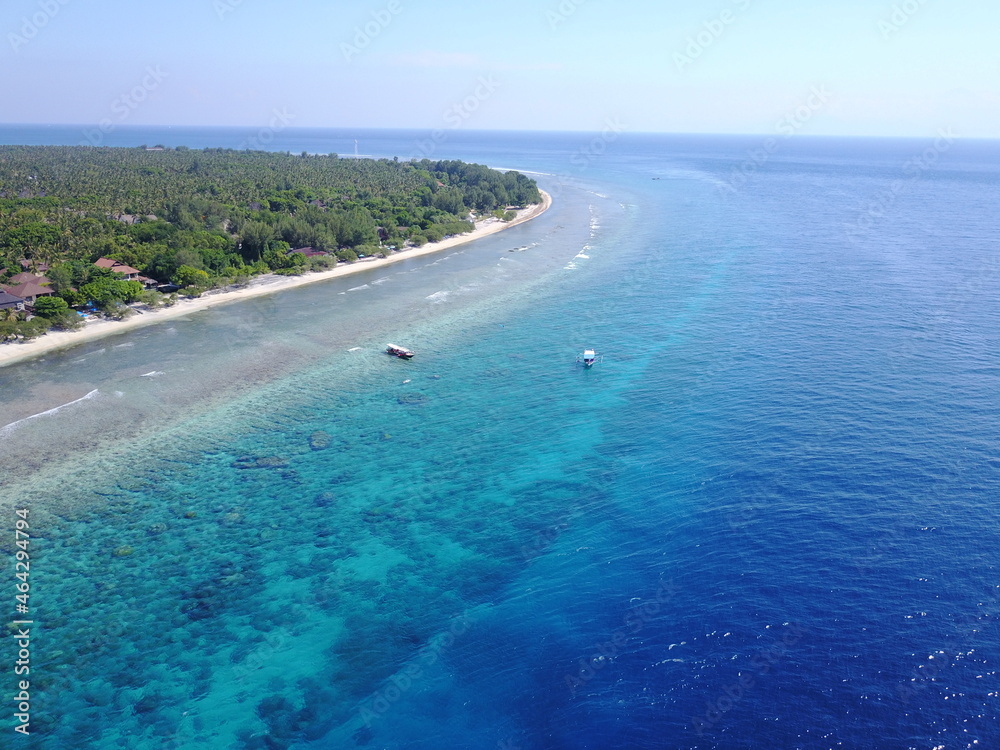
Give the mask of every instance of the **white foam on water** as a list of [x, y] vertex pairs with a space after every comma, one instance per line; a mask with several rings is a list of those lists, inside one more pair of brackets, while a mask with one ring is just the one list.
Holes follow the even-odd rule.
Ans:
[[439, 303], [444, 302], [451, 293], [450, 291], [438, 291], [426, 297], [427, 300], [430, 300], [435, 303]]
[[551, 176], [551, 173], [514, 168], [495, 166], [490, 166], [490, 168], [503, 172], [512, 171], [516, 171], [525, 175], [534, 175]]
[[366, 284], [356, 287], [350, 288], [347, 290], [348, 292], [361, 290], [364, 289], [370, 288], [370, 284]]
[[162, 371], [153, 371], [140, 375], [140, 377], [149, 377], [153, 378], [162, 376], [165, 373]]
[[350, 352], [360, 351], [363, 348], [359, 346], [357, 347], [353, 347], [347, 350]]
[[100, 393], [99, 389], [95, 389], [84, 396], [78, 399], [36, 414], [29, 416], [6, 425], [0, 429], [0, 434], [6, 434], [14, 430], [19, 426], [27, 422], [38, 418], [55, 414], [63, 409], [78, 403], [92, 399]]
[[704, 182], [720, 187], [732, 187], [728, 183], [709, 173], [696, 170], [680, 168], [667, 168], [659, 171], [659, 173], [664, 179], [693, 180]]

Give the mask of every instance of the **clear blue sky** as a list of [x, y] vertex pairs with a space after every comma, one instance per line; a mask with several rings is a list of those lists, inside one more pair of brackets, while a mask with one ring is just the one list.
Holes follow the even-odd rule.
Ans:
[[380, 0], [352, 2], [309, 0], [7, 0], [0, 14], [1, 121], [11, 123], [113, 123], [173, 125], [266, 125], [278, 111], [288, 114], [294, 127], [448, 128], [458, 124], [471, 129], [600, 130], [610, 117], [631, 131], [772, 133], [790, 116], [799, 132], [818, 134], [930, 136], [943, 127], [967, 137], [1000, 137], [1000, 4], [990, 0], [915, 0], [811, 2], [800, 0], [624, 0], [523, 0], [478, 4], [462, 0]]

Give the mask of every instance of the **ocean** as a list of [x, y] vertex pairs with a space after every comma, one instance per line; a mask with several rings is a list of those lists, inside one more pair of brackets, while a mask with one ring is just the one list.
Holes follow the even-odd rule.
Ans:
[[[334, 749], [875, 748], [1000, 748], [1000, 507], [1000, 257], [1000, 144], [932, 134], [921, 140], [655, 135], [608, 130], [597, 134], [285, 130], [268, 133], [268, 149], [363, 156], [455, 158], [525, 171], [555, 198], [541, 217], [480, 241], [379, 270], [212, 309], [0, 369], [0, 558], [12, 613], [15, 602], [16, 509], [26, 510], [30, 548], [30, 675], [17, 677], [18, 638], [7, 638], [0, 651], [4, 748]], [[259, 133], [247, 129], [118, 128], [103, 145], [238, 146]], [[85, 128], [2, 126], [0, 143], [78, 144]], [[30, 736], [15, 733], [19, 679], [29, 679]], [[417, 351], [411, 362], [385, 356], [388, 341]], [[604, 355], [590, 370], [575, 363], [586, 347]]]

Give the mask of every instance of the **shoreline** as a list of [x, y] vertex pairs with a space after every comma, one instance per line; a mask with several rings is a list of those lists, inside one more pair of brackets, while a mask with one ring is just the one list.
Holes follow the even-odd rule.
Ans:
[[517, 211], [517, 217], [506, 223], [492, 217], [478, 223], [472, 232], [454, 236], [416, 248], [411, 248], [386, 257], [340, 265], [333, 269], [296, 276], [282, 276], [270, 274], [254, 278], [246, 287], [239, 289], [226, 288], [207, 292], [198, 298], [180, 300], [169, 308], [165, 307], [136, 314], [124, 321], [101, 319], [89, 322], [80, 331], [55, 331], [30, 341], [0, 345], [0, 368], [58, 350], [177, 318], [216, 306], [282, 291], [390, 265], [398, 262], [432, 254], [477, 240], [528, 221], [544, 213], [552, 204], [552, 196], [542, 190], [542, 203]]

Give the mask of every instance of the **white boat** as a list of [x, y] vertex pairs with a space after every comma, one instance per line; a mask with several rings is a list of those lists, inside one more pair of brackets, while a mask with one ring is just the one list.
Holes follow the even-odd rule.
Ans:
[[596, 353], [596, 351], [592, 349], [587, 349], [577, 357], [577, 362], [582, 364], [588, 368], [594, 365], [595, 363], [603, 361], [603, 355]]

